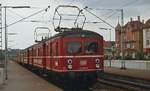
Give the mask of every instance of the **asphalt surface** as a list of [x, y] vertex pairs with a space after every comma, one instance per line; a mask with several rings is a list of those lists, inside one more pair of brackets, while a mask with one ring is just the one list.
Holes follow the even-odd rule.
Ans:
[[50, 83], [44, 80], [38, 76], [34, 74], [26, 69], [22, 67], [18, 64], [12, 61], [9, 61], [8, 64], [8, 80], [7, 80], [5, 85], [0, 85], [0, 91], [62, 91], [61, 89]]

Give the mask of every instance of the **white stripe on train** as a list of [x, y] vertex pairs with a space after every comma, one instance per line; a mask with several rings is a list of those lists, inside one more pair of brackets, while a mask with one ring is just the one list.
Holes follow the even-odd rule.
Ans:
[[[83, 56], [31, 56], [28, 58], [93, 58], [102, 57], [103, 59], [104, 55], [85, 55]], [[25, 58], [27, 58], [26, 56]]]

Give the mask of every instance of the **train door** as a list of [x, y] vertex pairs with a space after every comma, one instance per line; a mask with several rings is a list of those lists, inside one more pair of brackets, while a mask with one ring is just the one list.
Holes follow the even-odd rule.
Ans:
[[52, 48], [53, 50], [52, 45], [52, 41], [50, 44], [50, 69], [52, 69], [52, 65], [53, 53]]
[[24, 49], [22, 53], [23, 54], [22, 58], [22, 62], [24, 65], [24, 60], [25, 54]]
[[45, 50], [44, 48], [45, 52], [45, 62], [46, 60], [45, 64], [45, 68], [48, 69], [49, 69], [49, 64], [50, 64], [49, 60], [50, 62], [49, 57], [49, 47], [48, 43], [45, 43]]
[[34, 66], [33, 61], [33, 55], [34, 57], [33, 51], [34, 53], [33, 47], [31, 50], [31, 65]]
[[44, 43], [43, 46], [43, 53], [42, 57], [43, 55], [42, 59], [42, 63], [44, 70], [46, 67], [46, 43]]
[[27, 64], [29, 64], [29, 59], [30, 61], [29, 56], [29, 50], [27, 48]]
[[55, 46], [55, 57], [56, 55], [55, 60], [55, 66], [57, 66], [56, 70], [57, 68], [58, 70], [60, 66], [57, 65], [60, 65], [59, 58], [60, 60], [59, 55], [59, 50], [58, 45], [58, 41], [56, 41]]

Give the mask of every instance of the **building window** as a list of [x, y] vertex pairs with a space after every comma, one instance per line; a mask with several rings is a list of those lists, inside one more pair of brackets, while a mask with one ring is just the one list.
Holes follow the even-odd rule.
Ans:
[[131, 46], [128, 42], [127, 47], [127, 48], [131, 48], [129, 47]]
[[135, 58], [135, 53], [132, 53], [132, 58]]
[[135, 48], [134, 43], [132, 47], [133, 48]]
[[116, 47], [119, 47], [119, 44], [117, 42]]
[[132, 37], [133, 41], [135, 40], [135, 36], [133, 32], [132, 36], [134, 37]]
[[125, 42], [127, 38], [126, 37], [125, 35], [124, 38]]
[[150, 31], [147, 29], [146, 32], [146, 34]]
[[145, 34], [147, 39], [149, 38], [149, 33], [150, 33], [148, 29], [147, 29]]
[[149, 45], [149, 40], [146, 40], [146, 45]]

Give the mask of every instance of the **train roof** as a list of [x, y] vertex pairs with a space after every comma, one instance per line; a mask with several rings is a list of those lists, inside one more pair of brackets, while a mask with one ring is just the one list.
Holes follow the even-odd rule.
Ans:
[[43, 43], [52, 39], [59, 38], [71, 38], [75, 37], [75, 38], [79, 37], [90, 38], [97, 38], [101, 39], [104, 37], [99, 34], [95, 32], [87, 30], [83, 30], [79, 28], [74, 28], [68, 29], [70, 28], [65, 28], [65, 31], [59, 33], [47, 39], [42, 40], [42, 41], [27, 48], [25, 49], [34, 48], [32, 47]]
[[66, 31], [61, 32], [50, 38], [51, 40], [51, 38], [64, 37], [70, 37], [68, 38], [75, 37], [83, 37], [87, 38], [85, 37], [90, 38], [103, 38], [101, 35], [95, 32], [87, 30], [83, 30], [79, 28], [72, 28], [70, 29], [66, 29]]

